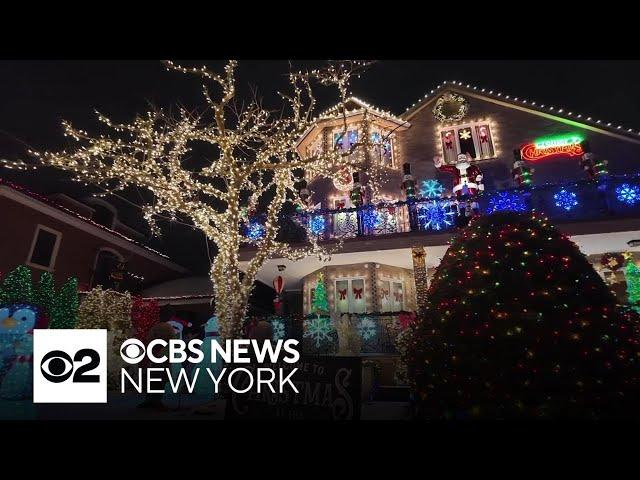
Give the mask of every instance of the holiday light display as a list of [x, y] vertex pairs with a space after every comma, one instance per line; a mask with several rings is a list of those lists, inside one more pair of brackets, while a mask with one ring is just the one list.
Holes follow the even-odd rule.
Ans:
[[64, 283], [59, 292], [55, 295], [51, 311], [49, 312], [50, 318], [49, 328], [56, 329], [56, 328], [65, 329], [75, 328], [74, 327], [78, 319], [79, 298], [78, 297], [78, 282], [76, 278], [70, 278]]
[[429, 199], [436, 198], [440, 197], [444, 191], [444, 186], [437, 180], [433, 179], [429, 179], [421, 182], [420, 193], [421, 197]]
[[451, 210], [449, 202], [432, 201], [427, 203], [419, 203], [417, 210], [417, 215], [421, 228], [428, 231], [429, 229], [438, 231], [453, 225], [455, 216], [455, 212]]
[[555, 206], [563, 209], [567, 211], [571, 210], [578, 205], [577, 194], [564, 188], [555, 194], [554, 193]]
[[377, 327], [376, 323], [372, 318], [368, 317], [362, 317], [359, 322], [357, 326], [357, 330], [362, 340], [366, 341], [376, 336], [377, 332]]
[[321, 235], [325, 232], [326, 224], [325, 217], [322, 215], [315, 215], [310, 218], [309, 224], [309, 231], [315, 235]]
[[318, 276], [313, 299], [312, 306], [312, 310], [318, 314], [325, 313], [329, 311], [329, 305], [327, 295], [326, 287], [324, 281], [324, 276], [322, 272]]
[[487, 210], [488, 213], [492, 213], [500, 211], [505, 211], [524, 212], [528, 209], [521, 193], [512, 191], [504, 191], [502, 192], [497, 192], [491, 196]]
[[[307, 72], [293, 72], [289, 75], [290, 95], [281, 94], [285, 108], [279, 111], [262, 107], [257, 97], [238, 109], [236, 100], [236, 61], [229, 61], [221, 74], [206, 68], [187, 68], [169, 61], [164, 64], [169, 69], [201, 78], [207, 109], [197, 114], [180, 107], [175, 117], [159, 109], [139, 116], [132, 123], [118, 123], [99, 113], [98, 118], [114, 134], [93, 136], [64, 122], [65, 135], [78, 144], [78, 148], [57, 152], [29, 152], [38, 160], [36, 165], [3, 161], [3, 165], [14, 168], [33, 168], [43, 165], [56, 167], [72, 173], [77, 182], [99, 185], [107, 195], [129, 188], [144, 188], [153, 194], [153, 201], [141, 207], [153, 233], [160, 234], [158, 220], [186, 220], [202, 231], [218, 250], [210, 271], [215, 297], [215, 304], [223, 338], [238, 336], [257, 273], [268, 258], [278, 255], [294, 260], [310, 255], [329, 255], [341, 248], [341, 241], [329, 248], [318, 245], [316, 236], [308, 234], [310, 245], [297, 249], [276, 240], [279, 228], [278, 217], [286, 203], [291, 201], [307, 209], [295, 186], [300, 179], [294, 174], [301, 169], [312, 178], [318, 176], [330, 177], [341, 168], [358, 166], [363, 159], [359, 152], [372, 150], [366, 108], [359, 138], [346, 149], [326, 149], [304, 158], [298, 154], [297, 145], [303, 134], [315, 124], [314, 112], [316, 104], [312, 83], [336, 88], [340, 99], [334, 117], [342, 123], [342, 136], [348, 131], [344, 108], [351, 78], [366, 66], [366, 62], [345, 61]], [[192, 145], [205, 142], [220, 152], [195, 169], [185, 167], [182, 162], [192, 157]], [[248, 236], [240, 235], [249, 223], [247, 212], [254, 211], [266, 194], [270, 199], [264, 215], [264, 234], [257, 235], [258, 229], [251, 229]], [[243, 242], [253, 243], [257, 250], [240, 277], [238, 252]]]
[[627, 302], [632, 305], [636, 311], [640, 312], [640, 268], [633, 261], [629, 261], [624, 270], [627, 287]]
[[612, 416], [638, 415], [636, 404], [640, 386], [638, 366], [640, 349], [633, 322], [638, 321], [617, 310], [614, 297], [577, 246], [550, 224], [547, 218], [536, 212], [529, 215], [504, 212], [476, 218], [453, 241], [434, 276], [428, 292], [426, 309], [413, 327], [406, 354], [409, 377], [417, 395], [420, 413], [427, 418], [606, 418]]
[[272, 331], [272, 340], [276, 341], [285, 338], [286, 331], [285, 324], [284, 320], [280, 318], [274, 318], [270, 320]]
[[265, 234], [265, 227], [259, 222], [254, 221], [250, 222], [247, 228], [247, 237], [251, 240], [255, 242], [261, 239]]
[[633, 205], [640, 200], [640, 189], [636, 186], [625, 183], [620, 186], [616, 188], [616, 195], [618, 200], [629, 205]]
[[316, 348], [319, 348], [323, 342], [329, 342], [333, 341], [333, 335], [335, 330], [329, 317], [324, 317], [318, 316], [313, 318], [305, 319], [303, 326], [303, 338], [308, 337], [312, 339]]
[[0, 286], [0, 304], [8, 305], [14, 303], [30, 303], [33, 299], [33, 291], [31, 270], [25, 266], [19, 266], [14, 270], [5, 275]]

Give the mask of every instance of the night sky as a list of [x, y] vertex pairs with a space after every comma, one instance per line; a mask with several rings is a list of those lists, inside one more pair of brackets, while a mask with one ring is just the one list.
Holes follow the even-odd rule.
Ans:
[[[192, 77], [176, 72], [167, 72], [159, 61], [53, 61], [6, 61], [0, 61], [0, 157], [13, 158], [23, 157], [27, 145], [37, 149], [58, 149], [67, 145], [60, 124], [61, 119], [70, 120], [75, 126], [93, 132], [97, 124], [93, 111], [97, 109], [117, 121], [130, 121], [137, 112], [144, 112], [150, 103], [165, 108], [179, 103], [191, 108], [201, 105], [200, 82]], [[455, 80], [579, 113], [636, 130], [640, 128], [640, 61], [507, 61], [457, 60], [453, 61], [383, 60], [378, 62], [352, 84], [352, 93], [374, 105], [399, 114], [444, 80]], [[257, 86], [267, 105], [278, 106], [274, 91], [286, 88], [286, 74], [289, 70], [289, 60], [241, 60], [238, 68], [239, 96], [248, 95], [247, 83]], [[291, 61], [295, 69], [320, 67], [323, 61]], [[203, 63], [213, 68], [222, 68], [223, 61], [182, 61], [183, 65], [198, 66]], [[326, 91], [319, 96], [322, 109], [336, 102], [333, 92]], [[62, 192], [71, 184], [63, 181], [58, 183]], [[29, 179], [22, 177], [20, 182], [29, 184]]]

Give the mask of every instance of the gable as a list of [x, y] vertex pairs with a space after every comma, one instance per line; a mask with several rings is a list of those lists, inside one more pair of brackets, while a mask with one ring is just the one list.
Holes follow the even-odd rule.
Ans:
[[[514, 158], [512, 151], [542, 138], [564, 135], [575, 135], [588, 141], [595, 156], [609, 161], [610, 174], [632, 174], [637, 172], [640, 159], [640, 139], [630, 132], [622, 132], [622, 128], [594, 125], [567, 118], [563, 114], [578, 115], [550, 107], [545, 111], [536, 110], [522, 101], [495, 95], [491, 97], [470, 89], [445, 85], [401, 116], [413, 124], [409, 130], [398, 134], [404, 161], [411, 163], [413, 173], [418, 181], [430, 178], [438, 178], [448, 188], [451, 178], [436, 171], [433, 165], [433, 156], [443, 154], [441, 131], [448, 126], [455, 127], [466, 123], [485, 122], [489, 124], [495, 148], [494, 158], [479, 161], [484, 175], [487, 188], [505, 188], [513, 185], [511, 181], [511, 170]], [[533, 176], [534, 184], [563, 182], [586, 179], [579, 166], [577, 157], [557, 156], [542, 159], [529, 163], [535, 170]], [[463, 96], [468, 102], [468, 113], [463, 119], [456, 122], [441, 122], [435, 118], [432, 112], [438, 98], [446, 92], [453, 92]]]

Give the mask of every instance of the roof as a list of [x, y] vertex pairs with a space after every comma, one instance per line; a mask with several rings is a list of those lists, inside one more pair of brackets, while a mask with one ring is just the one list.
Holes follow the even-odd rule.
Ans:
[[324, 111], [313, 119], [313, 124], [302, 134], [297, 143], [297, 147], [300, 148], [311, 133], [318, 127], [318, 123], [329, 120], [340, 120], [341, 105], [345, 105], [346, 117], [351, 117], [359, 115], [363, 115], [365, 111], [378, 117], [382, 120], [396, 125], [394, 130], [401, 129], [405, 129], [409, 128], [410, 124], [407, 120], [397, 117], [390, 112], [379, 109], [356, 97], [350, 96], [343, 103], [339, 103]]
[[[356, 97], [350, 96], [345, 100], [344, 104], [347, 115], [353, 115], [361, 113], [366, 110], [386, 120], [402, 125], [407, 123], [407, 121], [394, 115], [390, 111], [386, 111], [379, 109]], [[334, 119], [338, 113], [339, 115], [342, 103], [339, 103], [326, 110], [313, 120], [317, 120]]]
[[[93, 221], [89, 218], [83, 216], [78, 213], [59, 204], [49, 198], [31, 191], [23, 186], [10, 182], [4, 179], [0, 178], [0, 190], [5, 189], [18, 193], [19, 195], [58, 211], [71, 219], [87, 224], [93, 230], [97, 229], [121, 241], [123, 240], [130, 244], [130, 248], [134, 247], [143, 251], [147, 257], [164, 264], [175, 270], [179, 271], [183, 273], [188, 272], [185, 268], [171, 261], [167, 255], [149, 247], [117, 231], [104, 226]], [[20, 196], [14, 199], [19, 200]]]
[[640, 143], [640, 130], [635, 130], [614, 122], [610, 122], [568, 110], [563, 107], [552, 106], [508, 94], [491, 89], [475, 86], [459, 81], [446, 81], [426, 93], [423, 97], [409, 107], [399, 116], [407, 121], [424, 108], [431, 104], [443, 91], [454, 91], [504, 106], [512, 108], [577, 126], [590, 130], [631, 141], [635, 143]]

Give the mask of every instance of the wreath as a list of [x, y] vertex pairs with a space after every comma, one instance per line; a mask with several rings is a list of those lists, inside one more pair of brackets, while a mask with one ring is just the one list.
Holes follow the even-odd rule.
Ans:
[[455, 93], [445, 93], [437, 99], [433, 112], [434, 117], [441, 122], [459, 121], [467, 115], [469, 107], [468, 101], [463, 97]]

